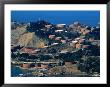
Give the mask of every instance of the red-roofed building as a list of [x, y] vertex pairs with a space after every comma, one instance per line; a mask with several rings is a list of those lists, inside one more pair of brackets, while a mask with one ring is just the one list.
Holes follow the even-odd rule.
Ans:
[[61, 37], [56, 37], [55, 40], [61, 40]]
[[50, 40], [51, 39], [54, 39], [55, 37], [55, 35], [49, 35]]
[[30, 68], [30, 64], [26, 63], [25, 65], [25, 63], [21, 66], [24, 68]]
[[61, 40], [62, 43], [66, 43], [66, 40]]
[[41, 68], [43, 68], [47, 69], [48, 68], [48, 64], [41, 64]]

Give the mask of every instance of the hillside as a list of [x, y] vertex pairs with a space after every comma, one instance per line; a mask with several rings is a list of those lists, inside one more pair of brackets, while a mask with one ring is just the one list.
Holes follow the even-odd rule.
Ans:
[[23, 27], [18, 27], [15, 29], [11, 30], [11, 44], [14, 44], [27, 47], [33, 47], [42, 48], [46, 43], [47, 45], [48, 41], [44, 39], [38, 37], [35, 33], [36, 32], [28, 32], [26, 28], [26, 26], [21, 26]]

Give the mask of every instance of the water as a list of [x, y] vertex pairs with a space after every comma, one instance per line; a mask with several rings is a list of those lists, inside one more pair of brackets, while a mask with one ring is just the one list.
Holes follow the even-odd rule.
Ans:
[[[31, 74], [32, 70], [24, 70], [19, 67], [13, 66], [12, 65], [11, 72], [11, 76], [14, 77], [22, 77], [20, 76], [25, 77], [37, 77], [35, 76], [34, 76]], [[67, 74], [63, 75], [59, 74], [59, 75], [45, 76], [42, 77], [89, 77], [89, 75], [84, 75], [86, 74], [82, 75], [84, 74], [79, 75], [75, 74]], [[23, 74], [21, 76], [18, 74]]]
[[[11, 77], [37, 77], [33, 75], [32, 72], [36, 71], [34, 70], [22, 69], [22, 68], [12, 65], [11, 70]], [[44, 75], [43, 77], [45, 77]]]
[[24, 72], [18, 67], [12, 66], [11, 69], [11, 76], [14, 77], [19, 75], [20, 74], [24, 74]]

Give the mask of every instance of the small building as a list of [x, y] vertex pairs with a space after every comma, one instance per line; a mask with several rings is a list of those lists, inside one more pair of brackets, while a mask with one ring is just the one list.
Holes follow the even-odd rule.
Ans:
[[78, 42], [80, 43], [84, 43], [85, 39], [80, 38]]
[[62, 44], [63, 43], [66, 43], [66, 40], [61, 39]]
[[91, 27], [91, 33], [95, 28], [96, 27]]
[[92, 45], [100, 46], [100, 40], [93, 40], [95, 41], [91, 42]]
[[84, 35], [91, 33], [90, 32], [90, 30], [87, 30], [87, 29], [81, 33]]
[[81, 28], [80, 31], [83, 32], [87, 29], [85, 28]]
[[52, 25], [46, 25], [44, 26], [48, 29], [52, 27]]
[[80, 38], [75, 38], [75, 42], [76, 41], [80, 40]]
[[48, 48], [50, 46], [44, 46], [44, 48]]
[[69, 51], [65, 50], [61, 50], [60, 54], [61, 53], [67, 53]]
[[63, 28], [67, 25], [65, 24], [57, 24], [56, 27], [59, 28]]
[[55, 37], [55, 35], [49, 35], [50, 40], [51, 39], [54, 39]]
[[72, 65], [72, 62], [68, 61], [65, 61], [65, 65], [67, 66]]
[[82, 26], [78, 25], [77, 29], [80, 31], [81, 27]]
[[56, 37], [55, 40], [61, 40], [62, 37]]
[[35, 55], [41, 51], [40, 49], [36, 49], [30, 52], [33, 53], [31, 54]]
[[41, 63], [36, 63], [35, 66], [36, 68], [41, 67]]
[[87, 48], [91, 45], [83, 45], [82, 48]]
[[26, 68], [30, 68], [30, 64], [26, 63], [25, 63], [21, 65], [23, 66], [21, 67]]
[[58, 45], [60, 43], [53, 43], [50, 45]]
[[71, 45], [74, 49], [76, 44], [72, 43], [71, 44], [70, 42], [70, 47]]
[[79, 42], [75, 40], [76, 41], [72, 41], [73, 44], [75, 44]]
[[55, 30], [55, 32], [59, 32], [59, 33], [64, 31], [62, 30]]
[[100, 29], [100, 27], [98, 26], [95, 27], [98, 29]]
[[77, 50], [78, 48], [79, 50], [82, 46], [82, 44], [78, 43], [76, 45]]
[[70, 43], [70, 47], [71, 46], [75, 48], [77, 43], [79, 42], [77, 41], [72, 41], [72, 43]]
[[47, 69], [49, 64], [43, 63], [42, 65], [41, 63], [41, 68]]
[[68, 42], [69, 40], [69, 42], [73, 40], [71, 39], [67, 39]]
[[94, 38], [89, 38], [89, 41], [92, 42], [94, 41]]
[[67, 39], [68, 41], [68, 37], [64, 37], [66, 41]]

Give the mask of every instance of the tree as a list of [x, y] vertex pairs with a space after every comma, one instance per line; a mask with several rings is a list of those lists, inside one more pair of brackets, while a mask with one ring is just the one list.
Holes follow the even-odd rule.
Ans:
[[80, 70], [84, 72], [91, 73], [97, 72], [100, 73], [100, 58], [95, 56], [89, 56], [91, 57], [87, 57], [81, 58], [80, 62], [78, 67], [79, 67]]
[[49, 48], [48, 53], [56, 53], [58, 51], [54, 48], [50, 49]]

